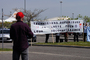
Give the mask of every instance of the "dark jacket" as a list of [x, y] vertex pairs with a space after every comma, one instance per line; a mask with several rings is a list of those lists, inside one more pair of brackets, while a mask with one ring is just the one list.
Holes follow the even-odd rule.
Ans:
[[11, 26], [10, 31], [10, 37], [13, 41], [13, 49], [19, 51], [23, 51], [29, 47], [28, 41], [27, 38], [27, 34], [29, 37], [33, 37], [33, 34], [30, 28], [27, 24], [22, 22], [23, 21], [17, 21], [16, 23]]

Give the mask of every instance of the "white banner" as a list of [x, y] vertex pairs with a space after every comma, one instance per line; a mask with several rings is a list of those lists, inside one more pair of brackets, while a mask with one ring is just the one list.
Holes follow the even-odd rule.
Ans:
[[90, 42], [90, 27], [87, 27], [87, 41]]
[[46, 34], [57, 33], [70, 32], [83, 32], [83, 20], [56, 20], [54, 21], [31, 21], [31, 29], [34, 34]]

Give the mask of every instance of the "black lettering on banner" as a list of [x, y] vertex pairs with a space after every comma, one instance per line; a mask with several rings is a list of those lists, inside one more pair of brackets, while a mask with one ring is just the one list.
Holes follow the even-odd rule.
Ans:
[[73, 23], [73, 21], [70, 22]]
[[42, 30], [34, 30], [34, 33], [42, 33], [44, 31]]
[[77, 22], [78, 24], [78, 21]]
[[35, 22], [32, 24], [36, 25]]
[[51, 30], [51, 32], [64, 32], [68, 30], [66, 29], [58, 30], [60, 29], [56, 30]]
[[80, 31], [80, 29], [68, 29], [68, 31]]
[[38, 33], [38, 29], [36, 32]]
[[43, 23], [39, 24], [42, 25], [42, 24]]
[[37, 33], [35, 31], [34, 29], [34, 33]]
[[41, 25], [39, 21], [38, 24], [39, 25]]
[[59, 29], [59, 26], [58, 27]]
[[67, 27], [68, 27], [68, 25], [64, 26]]
[[55, 25], [55, 22], [54, 23]]
[[45, 25], [44, 28], [46, 28]]
[[70, 22], [71, 21], [68, 21], [68, 25]]
[[58, 24], [58, 22], [55, 23]]
[[35, 24], [37, 25], [36, 21]]
[[53, 26], [50, 27], [53, 28]]
[[61, 24], [60, 26], [56, 25], [55, 26], [51, 26], [51, 28], [61, 28]]
[[48, 25], [48, 22], [47, 23]]
[[68, 31], [68, 29], [65, 29], [65, 31]]
[[61, 25], [61, 22], [60, 23]]
[[32, 24], [37, 25], [45, 25], [50, 23], [46, 22], [48, 23], [44, 22], [35, 22]]
[[58, 29], [57, 31], [59, 32], [61, 30]]
[[44, 26], [42, 26], [42, 28], [47, 28]]
[[71, 28], [75, 27], [72, 25], [66, 25], [65, 27]]
[[61, 29], [61, 24], [60, 27]]
[[79, 22], [80, 24], [80, 21]]

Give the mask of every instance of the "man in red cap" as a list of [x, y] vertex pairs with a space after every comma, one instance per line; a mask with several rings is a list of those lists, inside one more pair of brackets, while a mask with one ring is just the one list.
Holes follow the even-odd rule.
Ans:
[[22, 12], [18, 12], [16, 15], [17, 22], [15, 24], [11, 25], [10, 32], [10, 37], [13, 41], [13, 60], [19, 60], [21, 54], [22, 60], [28, 60], [28, 50], [29, 44], [28, 43], [27, 36], [31, 37], [32, 39], [33, 35], [33, 34], [29, 26], [25, 23], [23, 23], [24, 15]]

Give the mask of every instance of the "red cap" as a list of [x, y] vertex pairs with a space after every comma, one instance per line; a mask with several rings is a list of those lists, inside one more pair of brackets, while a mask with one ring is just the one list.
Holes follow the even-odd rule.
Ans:
[[24, 14], [22, 12], [18, 12], [16, 15], [16, 17], [19, 16], [22, 18], [24, 17]]

